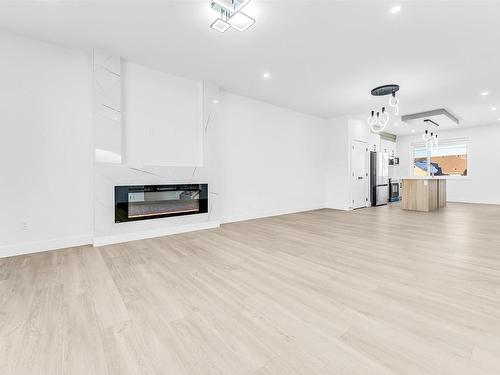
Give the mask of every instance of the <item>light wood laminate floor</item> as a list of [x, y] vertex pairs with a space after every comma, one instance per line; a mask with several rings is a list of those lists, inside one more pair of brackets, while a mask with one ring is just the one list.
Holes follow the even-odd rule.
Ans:
[[453, 375], [500, 374], [500, 206], [449, 204], [448, 208], [429, 213], [407, 212], [397, 207], [372, 208], [348, 212], [321, 210], [224, 225], [219, 229], [209, 230], [98, 248], [84, 247], [0, 259], [0, 374], [93, 374], [134, 375], [145, 374], [310, 375], [323, 374]]

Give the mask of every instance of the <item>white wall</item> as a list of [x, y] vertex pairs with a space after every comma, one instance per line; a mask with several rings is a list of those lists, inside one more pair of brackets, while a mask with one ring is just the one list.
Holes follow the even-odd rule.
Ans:
[[88, 54], [79, 52], [5, 33], [0, 33], [0, 124], [1, 128], [0, 149], [0, 256], [88, 243], [92, 235], [91, 181], [92, 177], [92, 138], [91, 115], [92, 101], [90, 59]]
[[[500, 204], [500, 196], [499, 191], [500, 177], [498, 172], [500, 169], [500, 155], [497, 151], [500, 138], [500, 124], [494, 124], [494, 125], [475, 127], [462, 128], [449, 131], [443, 131], [439, 133], [440, 139], [469, 137], [470, 141], [468, 152], [468, 177], [459, 179], [453, 178], [447, 180], [447, 193], [448, 201], [494, 204]], [[410, 175], [412, 164], [410, 146], [412, 142], [417, 142], [421, 141], [421, 134], [417, 135], [398, 137], [397, 144], [397, 148], [400, 159], [400, 164], [398, 168], [398, 173], [401, 178]]]
[[215, 133], [215, 142], [212, 146], [213, 153], [208, 156], [212, 159], [220, 181], [220, 201], [219, 212], [221, 221], [225, 222], [325, 207], [326, 129], [324, 120], [232, 94], [222, 93], [211, 128]]
[[202, 82], [182, 78], [170, 75], [139, 65], [124, 61], [122, 65], [123, 108], [123, 124], [125, 131], [125, 152], [126, 162], [131, 165], [188, 166], [201, 166], [202, 159]]

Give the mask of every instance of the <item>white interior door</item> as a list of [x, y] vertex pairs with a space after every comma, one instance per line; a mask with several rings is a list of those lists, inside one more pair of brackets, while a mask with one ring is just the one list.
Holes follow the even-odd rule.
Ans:
[[351, 207], [355, 209], [356, 208], [367, 207], [369, 200], [368, 194], [369, 192], [369, 188], [368, 184], [369, 180], [368, 165], [368, 157], [369, 153], [367, 144], [364, 142], [352, 140], [351, 155]]

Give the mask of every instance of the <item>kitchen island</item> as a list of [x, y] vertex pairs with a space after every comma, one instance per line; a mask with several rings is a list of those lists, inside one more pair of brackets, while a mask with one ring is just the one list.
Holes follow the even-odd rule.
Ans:
[[406, 210], [421, 211], [425, 212], [437, 210], [437, 209], [446, 207], [446, 179], [437, 177], [430, 177], [426, 178], [418, 177], [412, 178], [402, 178], [402, 208]]

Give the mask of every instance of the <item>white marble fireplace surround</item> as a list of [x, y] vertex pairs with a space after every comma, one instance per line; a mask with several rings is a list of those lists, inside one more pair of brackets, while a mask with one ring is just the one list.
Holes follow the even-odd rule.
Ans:
[[[210, 162], [208, 144], [210, 132], [210, 119], [213, 115], [218, 89], [213, 85], [172, 76], [135, 64], [123, 61], [121, 57], [94, 50], [94, 136], [95, 152], [94, 175], [94, 247], [115, 243], [202, 229], [218, 227], [216, 182], [209, 171]], [[120, 185], [176, 184], [209, 183], [209, 213], [136, 222], [114, 223], [114, 187]]]
[[[94, 87], [94, 139], [95, 155], [93, 184], [94, 196], [94, 228], [93, 245], [99, 246], [195, 230], [218, 227], [214, 183], [208, 170], [207, 142], [210, 126], [209, 117], [213, 111], [214, 101], [218, 91], [215, 86], [168, 75], [128, 62], [124, 62], [122, 58], [102, 51], [93, 51]], [[209, 214], [203, 214], [125, 223], [114, 223], [114, 187], [118, 185], [146, 185], [209, 182]]]

